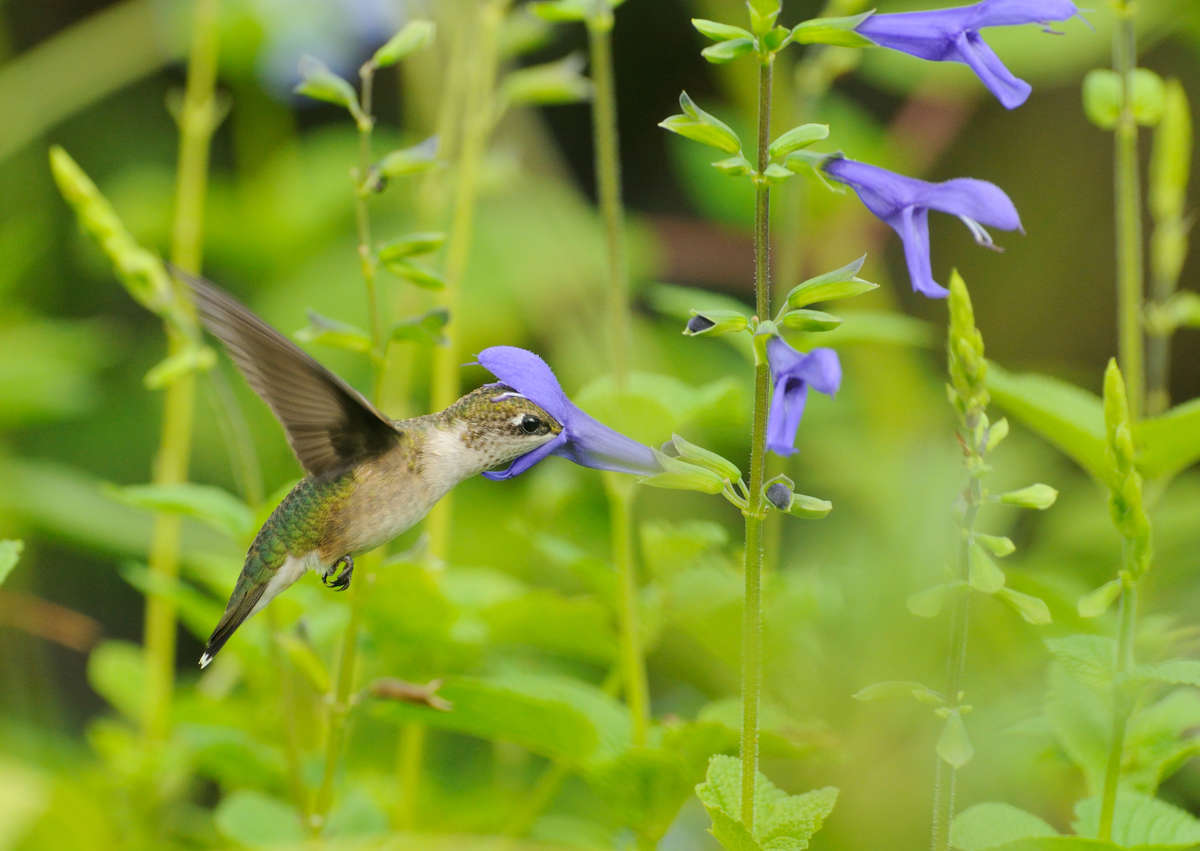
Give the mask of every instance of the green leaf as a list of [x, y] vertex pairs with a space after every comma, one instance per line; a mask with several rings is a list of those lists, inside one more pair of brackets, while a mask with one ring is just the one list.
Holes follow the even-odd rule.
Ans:
[[1121, 595], [1122, 583], [1119, 578], [1110, 581], [1081, 597], [1077, 603], [1077, 611], [1082, 618], [1094, 618], [1103, 615], [1111, 606], [1114, 601]]
[[140, 647], [129, 642], [110, 640], [98, 644], [88, 656], [87, 677], [91, 687], [130, 721], [140, 722], [143, 717], [148, 686], [143, 653]]
[[954, 819], [950, 836], [952, 846], [960, 851], [986, 851], [1019, 839], [1058, 836], [1057, 831], [1040, 818], [1026, 811], [1005, 803], [982, 803], [967, 808]]
[[1102, 692], [1082, 683], [1068, 672], [1061, 663], [1050, 664], [1045, 705], [1045, 714], [1055, 739], [1071, 761], [1083, 774], [1088, 790], [1096, 793], [1102, 788], [1112, 723], [1111, 716], [1111, 693], [1108, 689]]
[[746, 0], [752, 31], [759, 36], [767, 33], [775, 26], [777, 18], [781, 10], [781, 0]]
[[[1112, 838], [1117, 845], [1125, 847], [1152, 846], [1159, 848], [1191, 848], [1200, 843], [1200, 821], [1186, 811], [1156, 798], [1122, 789], [1118, 793], [1113, 815]], [[1094, 835], [1098, 832], [1101, 804], [1100, 797], [1092, 797], [1079, 802], [1076, 807], [1075, 832], [1081, 835]]]
[[1194, 399], [1169, 410], [1160, 416], [1139, 421], [1134, 427], [1135, 444], [1138, 448], [1137, 465], [1140, 471], [1149, 478], [1170, 478], [1200, 460], [1200, 399]]
[[745, 175], [755, 173], [755, 169], [748, 159], [740, 153], [735, 156], [720, 160], [712, 163], [712, 166], [724, 174], [736, 177]]
[[405, 259], [390, 259], [380, 258], [387, 270], [398, 277], [424, 289], [435, 290], [445, 289], [445, 280], [437, 273], [425, 266]]
[[724, 41], [744, 38], [753, 40], [753, 34], [742, 28], [706, 19], [694, 18], [690, 20], [695, 29], [708, 38], [714, 41]]
[[193, 517], [224, 533], [239, 543], [247, 540], [254, 529], [254, 512], [237, 497], [218, 487], [187, 483], [169, 485], [140, 485], [108, 488], [108, 493], [119, 502], [151, 511], [183, 515]]
[[995, 563], [990, 556], [978, 543], [972, 542], [968, 548], [968, 565], [969, 583], [972, 588], [985, 594], [994, 594], [1000, 591], [1005, 585], [1005, 574]]
[[631, 735], [628, 712], [621, 704], [599, 689], [571, 677], [511, 671], [484, 677], [447, 677], [437, 694], [454, 707], [449, 713], [425, 706], [398, 702], [375, 703], [372, 711], [379, 716], [399, 722], [417, 721], [432, 727], [451, 730], [492, 740], [513, 742], [535, 753], [576, 766], [598, 765], [613, 759], [628, 747]]
[[557, 105], [574, 103], [589, 99], [592, 93], [592, 83], [582, 73], [585, 63], [582, 54], [572, 53], [556, 61], [515, 70], [505, 75], [499, 86], [499, 96], [502, 102], [517, 105]]
[[1105, 430], [1102, 404], [1097, 396], [1068, 383], [1042, 375], [1013, 375], [989, 360], [985, 383], [994, 402], [1078, 463], [1098, 481], [1104, 481], [1108, 468], [1105, 452]]
[[396, 322], [392, 327], [389, 336], [390, 341], [409, 341], [427, 345], [445, 345], [447, 341], [442, 331], [449, 320], [449, 311], [445, 308], [435, 308], [420, 315]]
[[1165, 88], [1162, 78], [1152, 71], [1144, 68], [1135, 68], [1132, 75], [1133, 80], [1132, 109], [1135, 121], [1143, 126], [1154, 126], [1162, 119], [1165, 101]]
[[867, 47], [874, 46], [873, 42], [856, 32], [856, 28], [873, 13], [868, 12], [859, 15], [844, 17], [824, 17], [804, 21], [792, 28], [791, 40], [799, 44], [821, 44], [848, 47]]
[[300, 59], [299, 68], [301, 82], [294, 87], [294, 92], [305, 96], [345, 107], [357, 121], [367, 120], [359, 104], [357, 95], [351, 84], [334, 73], [322, 62], [314, 57], [306, 55]]
[[808, 847], [809, 839], [818, 832], [835, 805], [838, 792], [834, 787], [829, 787], [790, 797], [775, 786], [760, 772], [756, 775], [755, 794], [755, 834], [751, 835], [740, 820], [741, 804], [741, 760], [731, 756], [715, 755], [710, 760], [705, 782], [696, 787], [696, 792], [713, 822], [712, 832], [724, 848], [739, 851], [799, 851]]
[[1200, 687], [1200, 661], [1189, 659], [1173, 659], [1158, 663], [1139, 666], [1135, 673], [1138, 678], [1176, 685], [1187, 685]]
[[[569, 22], [589, 20], [595, 13], [596, 0], [540, 0], [529, 4], [529, 9], [535, 14], [545, 20], [553, 22]], [[614, 8], [620, 5], [625, 0], [608, 0], [609, 7]]]
[[726, 124], [698, 107], [684, 91], [680, 96], [680, 104], [684, 114], [670, 116], [659, 124], [659, 126], [684, 137], [732, 154], [740, 152], [741, 144], [737, 134]]
[[220, 834], [229, 840], [253, 847], [290, 843], [302, 843], [307, 836], [296, 808], [278, 799], [254, 790], [240, 789], [226, 796], [217, 806], [213, 816], [216, 827]]
[[1115, 127], [1121, 112], [1122, 87], [1119, 75], [1110, 69], [1094, 69], [1085, 75], [1082, 86], [1082, 99], [1084, 112], [1090, 122], [1103, 129], [1110, 130]]
[[372, 167], [372, 171], [387, 179], [397, 178], [426, 172], [437, 166], [438, 141], [436, 137], [431, 137], [418, 144], [407, 148], [391, 151]]
[[614, 659], [617, 640], [610, 609], [594, 597], [568, 597], [552, 590], [538, 589], [507, 600], [500, 601], [482, 610], [479, 618], [488, 626], [490, 641], [497, 646], [525, 646], [571, 658], [582, 659], [600, 664], [610, 664]]
[[771, 184], [780, 184], [790, 179], [794, 176], [794, 172], [783, 166], [776, 163], [771, 163], [766, 167], [762, 173], [764, 178]]
[[712, 64], [724, 64], [753, 52], [756, 48], [756, 44], [752, 37], [748, 38], [738, 38], [719, 42], [704, 48], [701, 52], [702, 57]]
[[2, 585], [15, 567], [22, 552], [24, 544], [19, 540], [0, 540], [0, 585]]
[[911, 681], [884, 681], [864, 687], [854, 694], [852, 698], [862, 701], [871, 701], [901, 697], [911, 697], [921, 703], [936, 706], [945, 705], [945, 699], [941, 694], [919, 682]]
[[409, 55], [429, 45], [435, 37], [436, 29], [434, 22], [427, 20], [412, 20], [375, 52], [371, 60], [376, 68], [384, 68], [392, 65]]
[[830, 131], [829, 125], [825, 124], [809, 123], [794, 127], [777, 137], [769, 146], [769, 156], [773, 159], [783, 157], [795, 151], [827, 138]]
[[974, 756], [974, 748], [971, 742], [964, 722], [959, 711], [953, 709], [948, 715], [936, 745], [936, 752], [943, 761], [955, 768], [959, 769], [966, 765]]
[[314, 311], [308, 309], [307, 313], [309, 324], [296, 332], [294, 336], [298, 341], [306, 343], [317, 343], [359, 353], [368, 353], [372, 347], [370, 335], [364, 330], [348, 323], [322, 316]]
[[878, 288], [877, 284], [862, 279], [856, 276], [865, 261], [867, 255], [863, 255], [845, 266], [806, 280], [793, 288], [785, 298], [786, 307], [790, 309], [802, 308], [814, 303], [836, 300], [863, 294]]
[[1038, 597], [1018, 592], [1011, 588], [1005, 587], [995, 594], [1014, 609], [1026, 622], [1036, 625], [1044, 625], [1052, 622], [1050, 610], [1044, 601]]
[[842, 325], [843, 321], [842, 317], [820, 311], [808, 309], [801, 309], [787, 311], [779, 317], [778, 323], [781, 327], [791, 330], [819, 333], [832, 330]]
[[725, 479], [736, 481], [741, 478], [741, 472], [737, 465], [725, 457], [690, 442], [676, 434], [672, 436], [672, 443], [680, 459], [699, 466], [706, 467]]
[[211, 369], [218, 362], [214, 349], [198, 343], [193, 345], [189, 345], [181, 351], [164, 359], [146, 373], [143, 379], [143, 385], [150, 390], [160, 390], [170, 385], [183, 376]]
[[908, 597], [906, 603], [907, 607], [911, 613], [919, 617], [928, 618], [936, 617], [942, 610], [951, 592], [955, 591], [962, 587], [961, 582], [939, 584], [915, 593]]
[[1099, 688], [1105, 688], [1112, 684], [1115, 670], [1116, 642], [1112, 639], [1106, 637], [1080, 634], [1048, 639], [1045, 643], [1050, 652], [1064, 669], [1082, 683]]
[[442, 232], [420, 232], [409, 234], [391, 241], [381, 246], [378, 253], [381, 260], [397, 260], [426, 254], [436, 251], [441, 248], [446, 239], [446, 234]]

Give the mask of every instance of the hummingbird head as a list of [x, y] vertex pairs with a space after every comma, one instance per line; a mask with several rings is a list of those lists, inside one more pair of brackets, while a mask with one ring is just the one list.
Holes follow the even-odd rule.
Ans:
[[462, 397], [444, 412], [445, 421], [458, 435], [462, 443], [470, 452], [471, 464], [478, 472], [506, 464], [550, 441], [562, 431], [562, 425], [535, 403], [503, 384], [490, 384], [479, 388]]

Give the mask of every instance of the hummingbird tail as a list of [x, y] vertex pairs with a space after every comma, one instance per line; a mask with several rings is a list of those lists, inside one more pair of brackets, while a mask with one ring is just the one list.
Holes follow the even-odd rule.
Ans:
[[209, 638], [199, 662], [201, 669], [206, 668], [212, 661], [215, 656], [241, 624], [253, 613], [266, 588], [266, 582], [247, 589], [242, 595], [235, 592], [218, 624]]

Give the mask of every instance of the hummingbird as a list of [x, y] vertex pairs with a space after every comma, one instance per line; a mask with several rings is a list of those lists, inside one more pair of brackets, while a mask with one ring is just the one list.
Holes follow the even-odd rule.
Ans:
[[378, 547], [412, 527], [457, 483], [490, 469], [508, 463], [554, 439], [564, 427], [534, 402], [504, 384], [488, 384], [468, 393], [442, 411], [402, 420], [389, 419], [353, 388], [224, 291], [208, 281], [173, 268], [171, 273], [190, 288], [200, 320], [223, 344], [252, 389], [265, 401], [282, 425], [289, 445], [307, 474], [282, 500], [253, 539], [230, 599], [198, 662], [204, 669], [243, 622], [312, 569], [326, 586], [341, 591], [350, 586], [355, 556]]

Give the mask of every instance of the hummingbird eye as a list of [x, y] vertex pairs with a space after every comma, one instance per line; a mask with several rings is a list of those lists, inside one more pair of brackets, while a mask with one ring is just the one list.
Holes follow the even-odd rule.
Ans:
[[547, 425], [541, 418], [528, 414], [521, 419], [520, 428], [523, 433], [532, 435], [533, 434], [545, 433], [548, 429]]

